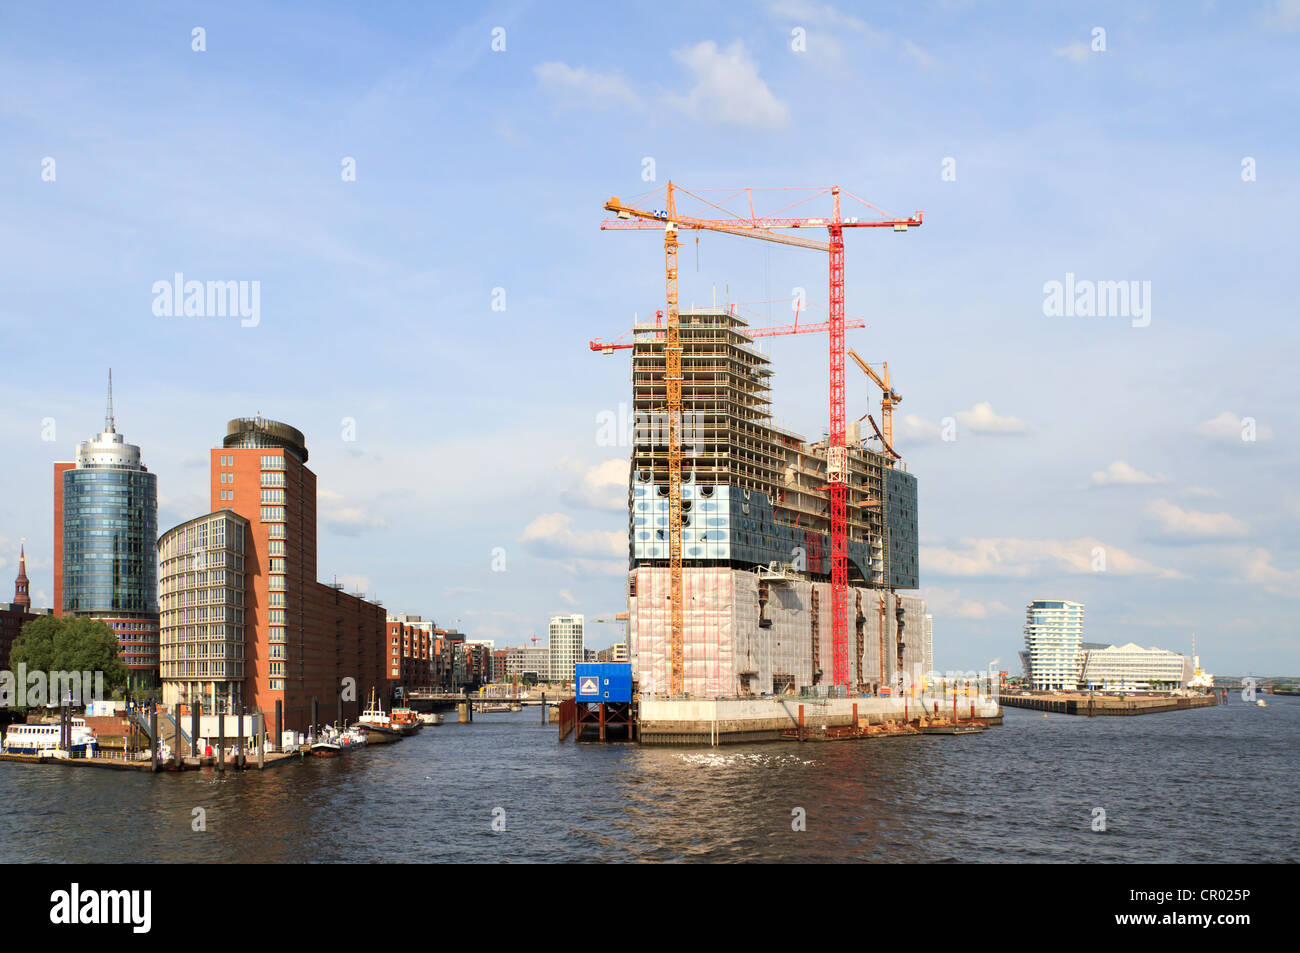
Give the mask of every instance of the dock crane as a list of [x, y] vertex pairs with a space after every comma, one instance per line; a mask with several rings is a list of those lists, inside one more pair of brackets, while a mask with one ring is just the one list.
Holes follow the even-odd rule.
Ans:
[[879, 374], [850, 347], [847, 352], [857, 365], [882, 391], [881, 406], [881, 428], [876, 428], [874, 419], [868, 417], [887, 451], [896, 459], [902, 459], [893, 449], [892, 411], [895, 405], [901, 403], [902, 397], [890, 384], [889, 377], [888, 362], [883, 362], [883, 377]]
[[[829, 263], [829, 434], [827, 452], [827, 482], [831, 527], [833, 683], [848, 688], [847, 528], [848, 450], [846, 443], [845, 380], [845, 273], [843, 231], [851, 227], [888, 227], [898, 233], [923, 224], [923, 213], [919, 211], [909, 218], [847, 219], [841, 215], [841, 188], [836, 186], [817, 190], [794, 205], [829, 193], [833, 202], [830, 217], [758, 217], [754, 212], [752, 189], [736, 190], [732, 195], [745, 194], [751, 213], [745, 217], [667, 182], [665, 208], [649, 210], [626, 204], [615, 196], [606, 201], [604, 209], [615, 214], [617, 221], [602, 223], [602, 229], [651, 228], [664, 230], [667, 315], [665, 334], [665, 375], [669, 440], [670, 637], [671, 693], [679, 696], [684, 690], [681, 548], [681, 349], [679, 331], [677, 257], [679, 229], [706, 230], [827, 252]], [[678, 191], [729, 216], [712, 220], [679, 214], [675, 205]], [[773, 229], [827, 228], [829, 242], [784, 234]], [[844, 193], [879, 213], [878, 209], [848, 192]]]

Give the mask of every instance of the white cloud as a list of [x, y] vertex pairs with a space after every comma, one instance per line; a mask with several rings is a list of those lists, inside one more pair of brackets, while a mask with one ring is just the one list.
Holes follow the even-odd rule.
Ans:
[[767, 5], [769, 11], [773, 16], [786, 18], [801, 24], [816, 24], [851, 29], [858, 32], [865, 32], [868, 28], [865, 22], [854, 16], [843, 13], [829, 4], [816, 3], [809, 0], [774, 0]]
[[1180, 539], [1220, 539], [1246, 536], [1249, 530], [1245, 523], [1226, 513], [1205, 513], [1185, 510], [1163, 498], [1149, 502], [1144, 511], [1145, 515], [1154, 520], [1163, 536]]
[[630, 84], [617, 71], [603, 72], [590, 71], [583, 67], [571, 67], [562, 62], [553, 61], [539, 64], [534, 71], [542, 87], [552, 93], [562, 97], [565, 106], [602, 109], [620, 106], [640, 106], [640, 99]]
[[960, 411], [955, 415], [958, 422], [972, 432], [989, 434], [1000, 433], [1006, 434], [1027, 432], [1027, 426], [1018, 418], [1000, 416], [994, 412], [990, 402], [981, 402], [976, 404], [968, 411]]
[[963, 538], [957, 547], [923, 546], [920, 552], [922, 571], [948, 577], [998, 577], [1021, 578], [1058, 573], [1087, 574], [1095, 571], [1099, 553], [1104, 560], [1104, 572], [1115, 575], [1146, 575], [1172, 579], [1183, 577], [1178, 571], [1158, 567], [1115, 546], [1104, 544], [1091, 536], [1073, 540], [997, 538]]
[[626, 513], [628, 504], [629, 461], [627, 457], [618, 457], [591, 466], [563, 457], [556, 466], [574, 478], [574, 485], [561, 491], [561, 499], [569, 505], [606, 511]]
[[1251, 417], [1239, 417], [1230, 411], [1225, 410], [1217, 416], [1200, 424], [1197, 428], [1198, 432], [1219, 441], [1235, 443], [1248, 442], [1243, 439], [1243, 435], [1249, 432], [1248, 428], [1253, 428], [1255, 439], [1259, 441], [1270, 440], [1273, 434], [1271, 427], [1258, 425]]
[[918, 46], [910, 40], [904, 39], [902, 43], [903, 54], [926, 70], [933, 69], [939, 65], [939, 61], [935, 57]]
[[994, 615], [1011, 613], [1012, 609], [998, 601], [984, 602], [963, 598], [959, 590], [948, 590], [939, 588], [927, 587], [922, 592], [928, 611], [936, 617], [975, 619], [982, 619]]
[[546, 513], [538, 516], [527, 525], [518, 539], [526, 548], [538, 555], [551, 558], [626, 556], [628, 543], [626, 531], [602, 530], [573, 530], [571, 517], [561, 513]]
[[576, 599], [568, 589], [561, 589], [558, 594], [565, 603], [566, 605], [571, 607], [577, 605], [578, 600]]
[[1300, 0], [1274, 0], [1263, 20], [1264, 24], [1270, 29], [1286, 32], [1292, 32], [1300, 28]]
[[1262, 548], [1249, 551], [1239, 562], [1243, 565], [1242, 577], [1245, 582], [1262, 586], [1271, 594], [1293, 597], [1300, 596], [1300, 569], [1288, 571], [1281, 570], [1272, 565], [1270, 553]]
[[1162, 475], [1152, 476], [1135, 468], [1123, 461], [1114, 461], [1105, 470], [1095, 471], [1091, 478], [1093, 486], [1149, 485], [1164, 483], [1168, 480]]
[[668, 94], [668, 103], [696, 120], [739, 125], [773, 127], [783, 125], [789, 118], [788, 106], [773, 95], [765, 81], [759, 77], [757, 65], [739, 40], [720, 50], [714, 41], [704, 41], [674, 52], [673, 56], [688, 70], [694, 84], [686, 95]]
[[940, 427], [936, 424], [917, 415], [910, 414], [903, 417], [896, 424], [899, 435], [905, 439], [916, 442], [922, 442], [940, 439]]
[[1080, 41], [1075, 41], [1064, 47], [1058, 48], [1053, 51], [1056, 56], [1063, 57], [1076, 64], [1081, 64], [1087, 61], [1092, 54], [1089, 45]]
[[371, 579], [368, 575], [358, 574], [344, 574], [335, 575], [334, 580], [343, 586], [346, 592], [359, 592], [374, 595], [371, 588]]
[[388, 524], [383, 516], [374, 514], [362, 507], [345, 505], [346, 496], [335, 491], [318, 488], [317, 495], [318, 504], [321, 508], [320, 520], [328, 530], [339, 535], [354, 537], [369, 531], [386, 529]]

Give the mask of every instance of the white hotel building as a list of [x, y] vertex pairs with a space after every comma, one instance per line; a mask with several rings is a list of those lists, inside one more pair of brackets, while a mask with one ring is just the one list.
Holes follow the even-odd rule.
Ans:
[[549, 680], [558, 683], [573, 682], [575, 675], [575, 665], [585, 661], [584, 616], [580, 614], [552, 617], [549, 624]]
[[1042, 691], [1053, 690], [1072, 691], [1077, 689], [1083, 661], [1083, 647], [1082, 634], [1084, 610], [1083, 604], [1064, 600], [1036, 600], [1028, 605], [1024, 632], [1026, 650], [1023, 656], [1027, 674], [1031, 679], [1034, 689]]

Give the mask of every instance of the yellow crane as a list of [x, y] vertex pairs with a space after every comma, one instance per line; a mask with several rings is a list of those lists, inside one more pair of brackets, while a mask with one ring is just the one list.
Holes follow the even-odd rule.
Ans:
[[610, 198], [603, 207], [621, 219], [633, 218], [661, 222], [664, 229], [665, 266], [667, 295], [665, 337], [665, 374], [668, 427], [670, 599], [670, 693], [676, 696], [684, 693], [683, 611], [681, 538], [682, 522], [681, 473], [682, 454], [681, 441], [682, 381], [677, 262], [678, 228], [706, 230], [829, 252], [832, 246], [827, 242], [782, 234], [756, 224], [740, 224], [677, 215], [674, 186], [670, 181], [666, 190], [666, 209], [648, 210], [626, 205], [616, 196]]
[[901, 403], [902, 396], [890, 385], [888, 363], [883, 362], [883, 377], [879, 374], [850, 347], [847, 352], [859, 368], [882, 390], [881, 409], [883, 431], [881, 437], [887, 451], [897, 457], [893, 447], [892, 409], [896, 404]]

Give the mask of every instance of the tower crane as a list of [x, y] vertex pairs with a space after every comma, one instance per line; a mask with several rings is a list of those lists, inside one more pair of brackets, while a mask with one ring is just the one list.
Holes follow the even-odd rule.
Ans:
[[[752, 189], [741, 189], [749, 204], [749, 216], [743, 216], [670, 183], [666, 184], [666, 200], [664, 209], [642, 209], [612, 196], [603, 207], [618, 219], [602, 223], [602, 229], [637, 228], [662, 229], [664, 233], [667, 315], [665, 334], [665, 373], [669, 442], [670, 641], [671, 693], [679, 696], [684, 689], [681, 553], [681, 349], [679, 333], [677, 255], [679, 229], [705, 230], [827, 252], [829, 259], [829, 436], [827, 448], [827, 481], [831, 529], [833, 684], [848, 687], [847, 526], [848, 449], [846, 443], [845, 380], [845, 340], [844, 229], [852, 227], [890, 227], [897, 233], [922, 225], [923, 213], [919, 211], [909, 218], [847, 219], [841, 215], [841, 189], [837, 186], [816, 190], [798, 203], [829, 194], [833, 203], [830, 217], [758, 217], [754, 212]], [[678, 214], [676, 203], [678, 191], [724, 214], [726, 218], [702, 218]], [[774, 231], [807, 227], [827, 228], [829, 242]], [[846, 192], [851, 197], [879, 213], [877, 208]]]
[[881, 406], [882, 442], [889, 452], [897, 459], [898, 455], [893, 448], [892, 410], [896, 404], [901, 403], [902, 397], [890, 384], [889, 377], [888, 362], [883, 362], [883, 377], [879, 374], [850, 347], [847, 352], [858, 366], [882, 391]]

